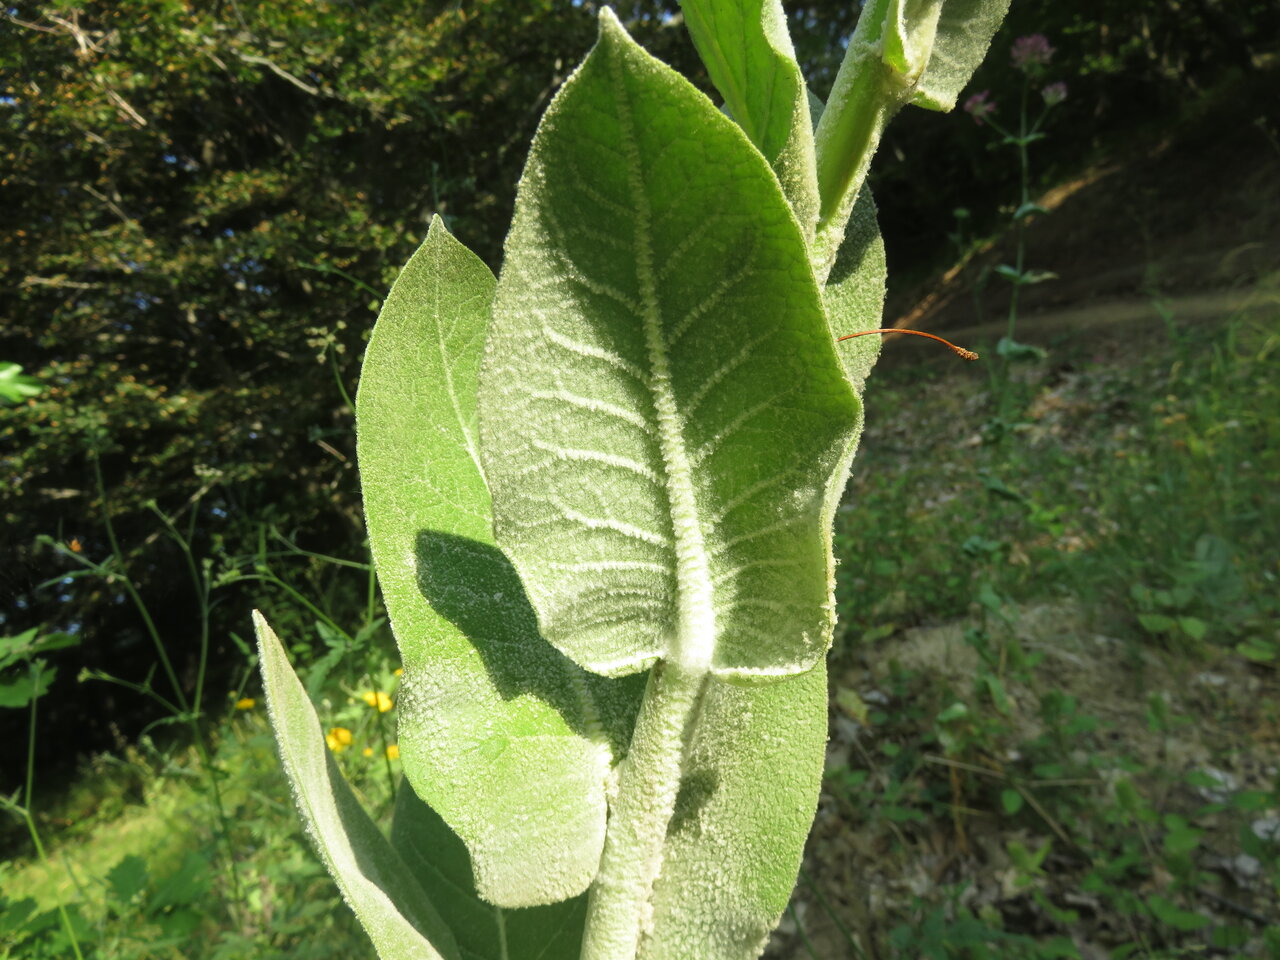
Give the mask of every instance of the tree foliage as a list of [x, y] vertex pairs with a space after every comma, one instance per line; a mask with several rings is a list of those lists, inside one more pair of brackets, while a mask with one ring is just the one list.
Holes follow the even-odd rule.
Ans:
[[[262, 524], [300, 533], [304, 546], [330, 555], [363, 558], [348, 395], [381, 297], [437, 212], [467, 244], [496, 264], [520, 165], [541, 109], [595, 35], [591, 13], [563, 0], [491, 0], [481, 3], [343, 3], [147, 0], [125, 3], [10, 3], [0, 35], [0, 209], [0, 358], [38, 376], [47, 389], [38, 399], [0, 410], [0, 554], [4, 555], [0, 630], [49, 623], [84, 631], [83, 663], [141, 679], [150, 656], [136, 615], [119, 590], [89, 579], [34, 589], [75, 566], [34, 539], [44, 533], [100, 560], [109, 553], [100, 518], [108, 509], [138, 580], [179, 660], [191, 656], [196, 628], [189, 580], [147, 503], [193, 524], [198, 554], [250, 552]], [[43, 723], [73, 723], [89, 709], [116, 716], [109, 689], [96, 684]], [[218, 611], [214, 638], [245, 630], [246, 600], [229, 593]], [[100, 503], [86, 459], [93, 451], [101, 461], [109, 503]], [[104, 746], [105, 724], [76, 734], [83, 748]], [[653, 19], [651, 33], [675, 33]]]

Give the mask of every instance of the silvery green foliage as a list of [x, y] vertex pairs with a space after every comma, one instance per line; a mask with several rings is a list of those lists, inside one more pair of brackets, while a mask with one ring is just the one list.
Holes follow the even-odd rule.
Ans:
[[815, 808], [826, 735], [826, 654], [834, 622], [831, 522], [861, 433], [861, 395], [878, 351], [877, 337], [835, 344], [836, 335], [880, 326], [885, 260], [864, 171], [886, 122], [906, 102], [948, 109], [987, 47], [1008, 0], [869, 0], [826, 108], [805, 89], [778, 0], [685, 0], [685, 19], [725, 104], [722, 110], [635, 44], [608, 8], [602, 12], [599, 41], [547, 109], [529, 154], [499, 279], [436, 221], [388, 295], [368, 348], [357, 406], [358, 447], [371, 549], [404, 664], [399, 739], [406, 774], [388, 843], [358, 806], [325, 748], [320, 725], [274, 634], [257, 618], [264, 682], [283, 759], [310, 835], [381, 957], [748, 960], [759, 955], [789, 898]]

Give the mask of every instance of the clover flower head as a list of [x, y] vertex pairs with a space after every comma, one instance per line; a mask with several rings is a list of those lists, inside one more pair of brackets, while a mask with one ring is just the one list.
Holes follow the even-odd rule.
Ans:
[[964, 111], [970, 114], [979, 126], [983, 125], [984, 118], [996, 112], [996, 104], [990, 100], [990, 90], [984, 90], [970, 96], [965, 102], [963, 106]]
[[1049, 63], [1055, 51], [1044, 34], [1034, 34], [1017, 38], [1013, 44], [1011, 52], [1012, 63], [1015, 68], [1030, 75]]

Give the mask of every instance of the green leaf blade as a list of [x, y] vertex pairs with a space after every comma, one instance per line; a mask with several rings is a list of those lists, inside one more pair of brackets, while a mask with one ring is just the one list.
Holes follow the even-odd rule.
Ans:
[[729, 676], [787, 675], [808, 669], [827, 647], [832, 611], [822, 525], [824, 487], [852, 435], [859, 407], [838, 366], [802, 236], [771, 171], [738, 129], [680, 76], [643, 53], [606, 12], [599, 43], [547, 110], [524, 175], [497, 296], [480, 386], [482, 450], [494, 498], [498, 538], [520, 572], [547, 638], [585, 668], [610, 676], [638, 671], [663, 656]]
[[406, 781], [402, 783], [397, 796], [390, 843], [399, 852], [444, 914], [451, 918], [463, 960], [542, 960], [579, 955], [585, 911], [585, 895], [559, 903], [522, 909], [505, 909], [482, 900], [473, 884], [473, 871], [465, 845], [439, 816], [418, 798]]
[[475, 400], [480, 355], [496, 280], [480, 260], [450, 236], [438, 219], [389, 294], [368, 349], [357, 403], [358, 451], [370, 540], [380, 581], [404, 663], [399, 710], [401, 756], [409, 782], [467, 844], [481, 896], [506, 907], [561, 901], [586, 889], [597, 869], [605, 828], [605, 784], [614, 754], [625, 744], [639, 694], [636, 684], [616, 690], [576, 666], [542, 639], [517, 574], [492, 541], [489, 495], [478, 459]]
[[927, 65], [914, 94], [912, 103], [929, 109], [945, 112], [954, 109], [960, 93], [984, 58], [996, 31], [1005, 18], [1011, 0], [944, 0]]
[[[868, 186], [864, 184], [850, 214], [843, 238], [823, 291], [824, 302], [834, 338], [864, 330], [881, 328], [887, 284], [887, 264], [883, 240], [878, 227], [875, 204]], [[861, 397], [867, 379], [880, 354], [881, 338], [878, 334], [838, 342], [837, 347], [846, 378]]]
[[405, 864], [358, 803], [327, 748], [318, 717], [281, 644], [260, 613], [254, 613], [263, 681], [272, 724], [283, 762], [305, 826], [348, 905], [353, 909], [383, 960], [462, 960], [453, 935]]
[[663, 866], [652, 896], [653, 919], [638, 956], [644, 960], [684, 957], [749, 960], [758, 956], [791, 897], [818, 801], [827, 737], [827, 672], [821, 659], [812, 671], [776, 683], [743, 685], [712, 682], [685, 762], [685, 775], [668, 835]]
[[817, 216], [817, 187], [812, 129], [807, 90], [787, 28], [785, 15], [780, 0], [682, 0], [681, 7], [692, 39], [729, 112], [774, 169], [800, 224], [810, 234]]

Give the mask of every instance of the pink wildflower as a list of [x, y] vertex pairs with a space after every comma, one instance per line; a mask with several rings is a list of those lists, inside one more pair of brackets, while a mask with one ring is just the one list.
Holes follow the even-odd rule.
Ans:
[[984, 90], [971, 96], [964, 103], [963, 109], [973, 117], [975, 122], [980, 126], [984, 124], [984, 118], [996, 112], [996, 104], [989, 99], [990, 90]]
[[1011, 57], [1012, 63], [1015, 68], [1026, 73], [1033, 74], [1050, 62], [1055, 50], [1050, 44], [1046, 36], [1041, 33], [1017, 38], [1012, 46]]

